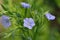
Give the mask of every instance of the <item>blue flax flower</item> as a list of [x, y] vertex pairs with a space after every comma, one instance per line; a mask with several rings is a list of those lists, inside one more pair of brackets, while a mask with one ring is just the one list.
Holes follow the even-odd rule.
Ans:
[[30, 4], [23, 2], [21, 2], [22, 7], [26, 8], [30, 8], [32, 6]]
[[46, 18], [49, 20], [54, 20], [55, 18], [55, 16], [49, 13], [45, 14]]
[[31, 18], [25, 18], [24, 21], [24, 25], [23, 23], [24, 27], [26, 27], [30, 29], [34, 28], [32, 27], [35, 26], [34, 20]]
[[8, 20], [11, 19], [7, 16], [3, 15], [1, 18], [1, 22], [4, 27], [6, 28], [10, 26], [11, 24], [12, 23]]

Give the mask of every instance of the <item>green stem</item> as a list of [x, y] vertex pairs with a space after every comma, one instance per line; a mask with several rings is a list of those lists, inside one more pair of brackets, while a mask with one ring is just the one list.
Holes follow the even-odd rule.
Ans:
[[25, 17], [27, 17], [27, 8], [25, 8]]

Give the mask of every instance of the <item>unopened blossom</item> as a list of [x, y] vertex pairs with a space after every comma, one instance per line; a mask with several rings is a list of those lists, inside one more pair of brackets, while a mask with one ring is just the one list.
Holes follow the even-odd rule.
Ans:
[[24, 21], [24, 25], [23, 23], [24, 27], [28, 27], [26, 28], [31, 29], [33, 28], [34, 25], [35, 27], [35, 23], [33, 19], [31, 18], [25, 18]]
[[3, 15], [2, 17], [1, 15], [1, 21], [2, 25], [6, 28], [10, 26], [11, 24], [12, 23], [8, 20], [11, 19], [7, 16]]
[[54, 20], [55, 18], [55, 16], [49, 13], [45, 14], [46, 18], [49, 20]]
[[30, 8], [32, 6], [30, 4], [23, 2], [21, 2], [22, 7], [26, 8]]

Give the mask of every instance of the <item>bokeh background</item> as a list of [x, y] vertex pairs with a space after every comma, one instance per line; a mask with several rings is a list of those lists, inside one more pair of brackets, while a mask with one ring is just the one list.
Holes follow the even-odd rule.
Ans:
[[[0, 40], [60, 40], [60, 0], [0, 0], [0, 18], [2, 15], [6, 15], [10, 17], [11, 25], [8, 29], [7, 27], [7, 29], [2, 26], [0, 26]], [[29, 29], [24, 27], [23, 24], [23, 20], [25, 17], [25, 13], [26, 15], [26, 17], [30, 18], [30, 17], [34, 19], [35, 23], [35, 25], [30, 31]], [[44, 16], [46, 12], [48, 12], [54, 15], [56, 18], [55, 20], [49, 20]], [[20, 2], [21, 4], [21, 2], [25, 2], [30, 4], [31, 6], [32, 7], [27, 9], [27, 10], [21, 6]], [[25, 12], [26, 10], [26, 14]]]

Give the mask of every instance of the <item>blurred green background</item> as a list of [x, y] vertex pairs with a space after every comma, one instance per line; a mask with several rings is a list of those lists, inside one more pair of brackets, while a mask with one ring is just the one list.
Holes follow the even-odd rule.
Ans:
[[[0, 17], [2, 15], [6, 15], [10, 17], [11, 19], [10, 20], [12, 25], [7, 29], [4, 29], [1, 25], [0, 28], [1, 32], [0, 33], [0, 40], [60, 40], [60, 0], [0, 0]], [[32, 7], [27, 9], [27, 13], [26, 14], [28, 18], [32, 17], [34, 20], [36, 25], [33, 27], [34, 28], [30, 30], [26, 28], [24, 28], [23, 23], [23, 21], [22, 21], [25, 17], [24, 13], [25, 15], [25, 8], [22, 8], [21, 4], [20, 3], [22, 2], [26, 2], [30, 4], [31, 6]], [[56, 19], [52, 21], [50, 21], [43, 15], [47, 12], [49, 12], [54, 15], [55, 15]], [[2, 29], [1, 30], [1, 28], [2, 28]], [[3, 30], [5, 31], [2, 31]]]

